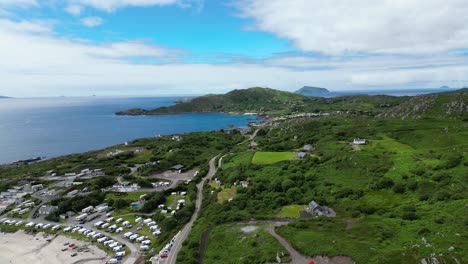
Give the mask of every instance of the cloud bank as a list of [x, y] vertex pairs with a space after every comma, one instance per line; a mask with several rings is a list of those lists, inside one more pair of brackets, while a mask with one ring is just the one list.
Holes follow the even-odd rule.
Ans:
[[468, 48], [468, 1], [464, 0], [367, 0], [352, 1], [348, 0], [329, 0], [325, 1], [305, 0], [246, 0], [239, 2], [237, 6], [241, 11], [243, 16], [255, 20], [251, 29], [269, 32], [283, 38], [291, 40], [298, 49], [309, 51], [316, 51], [330, 54], [353, 53], [407, 53], [412, 54], [445, 52], [449, 50]]

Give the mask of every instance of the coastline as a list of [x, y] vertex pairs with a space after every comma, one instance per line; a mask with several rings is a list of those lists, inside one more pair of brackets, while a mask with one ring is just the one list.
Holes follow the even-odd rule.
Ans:
[[[0, 162], [0, 168], [3, 167], [17, 166], [18, 167], [38, 163], [55, 159], [58, 159], [73, 155], [77, 155], [81, 154], [94, 152], [101, 151], [105, 149], [120, 146], [125, 143], [121, 141], [121, 143], [110, 145], [100, 148], [93, 149], [85, 151], [77, 152], [70, 153], [56, 156], [49, 156], [51, 157], [42, 156], [35, 158], [26, 158], [22, 160], [13, 161], [9, 162]], [[244, 127], [250, 127], [253, 125], [258, 125], [267, 122], [270, 118], [267, 114], [246, 113], [224, 112], [194, 112], [192, 113], [164, 114], [160, 115], [172, 115], [195, 114], [197, 113], [202, 114], [214, 113], [217, 114], [225, 114], [231, 116], [252, 116], [252, 119], [247, 119], [247, 123]], [[177, 134], [185, 134], [190, 133], [199, 132], [201, 131], [193, 131], [180, 133], [164, 134], [158, 134], [158, 136], [169, 136]], [[129, 142], [142, 139], [146, 139], [153, 138], [153, 136], [149, 137], [143, 137], [145, 136], [127, 140]], [[242, 126], [238, 128], [243, 128]], [[216, 130], [223, 129], [221, 128]]]
[[[13, 233], [4, 233], [0, 235], [0, 263], [7, 263], [20, 264], [25, 263], [52, 264], [71, 263], [85, 261], [90, 264], [104, 264], [109, 258], [108, 254], [91, 243], [61, 235], [56, 236], [52, 235], [45, 236], [44, 233], [28, 234], [24, 231], [20, 230]], [[67, 243], [74, 244], [85, 250], [79, 251], [63, 245]], [[78, 253], [75, 257], [70, 256], [74, 253]], [[61, 251], [66, 248], [68, 250]]]

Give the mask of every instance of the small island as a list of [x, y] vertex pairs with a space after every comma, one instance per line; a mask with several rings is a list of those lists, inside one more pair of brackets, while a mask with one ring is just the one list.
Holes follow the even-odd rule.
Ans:
[[300, 94], [306, 96], [310, 96], [325, 97], [330, 96], [334, 93], [331, 93], [328, 89], [324, 88], [308, 86], [305, 86], [295, 92], [296, 94]]

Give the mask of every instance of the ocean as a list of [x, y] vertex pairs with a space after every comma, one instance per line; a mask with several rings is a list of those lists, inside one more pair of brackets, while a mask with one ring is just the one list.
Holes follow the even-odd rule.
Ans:
[[0, 99], [0, 164], [37, 157], [44, 157], [49, 158], [69, 154], [99, 149], [134, 139], [158, 135], [217, 130], [233, 125], [237, 127], [246, 127], [249, 121], [254, 116], [229, 115], [221, 113], [210, 113], [146, 116], [118, 116], [113, 113], [117, 111], [132, 108], [143, 108], [148, 109], [171, 105], [178, 99], [184, 99], [180, 97], [134, 98], [104, 98], [100, 97], [74, 98], [59, 98], [4, 99]]

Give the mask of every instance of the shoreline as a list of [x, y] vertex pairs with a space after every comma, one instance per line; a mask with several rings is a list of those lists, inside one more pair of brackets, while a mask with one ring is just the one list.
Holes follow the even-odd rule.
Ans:
[[[55, 156], [46, 156], [40, 155], [40, 157], [34, 158], [26, 157], [21, 160], [12, 161], [0, 162], [0, 168], [14, 166], [19, 167], [27, 165], [30, 165], [59, 158], [62, 158], [67, 156], [74, 155], [99, 151], [116, 146], [122, 145], [124, 143], [122, 142], [116, 144], [110, 145], [100, 148], [93, 149], [85, 151], [78, 152], [74, 152]], [[207, 114], [211, 113], [220, 114], [225, 114], [231, 116], [252, 116], [252, 118], [247, 120], [246, 125], [238, 128], [245, 128], [249, 127], [253, 123], [257, 124], [261, 124], [268, 120], [268, 115], [264, 114], [241, 113], [213, 112], [194, 112], [192, 113], [178, 113], [170, 114], [172, 113], [164, 114], [156, 114], [159, 115], [172, 115], [195, 114]], [[183, 135], [189, 133], [202, 132], [200, 131], [189, 131], [189, 132], [166, 134], [159, 134], [162, 136], [169, 136], [179, 134]], [[131, 139], [126, 140], [129, 142], [136, 140], [153, 138], [153, 136], [149, 137], [146, 137], [138, 137]], [[146, 116], [146, 115], [124, 115], [122, 116]], [[251, 120], [256, 120], [259, 122], [249, 121]], [[216, 130], [226, 129], [225, 128], [221, 128]], [[148, 117], [153, 115], [147, 115]]]
[[[90, 264], [103, 264], [111, 257], [105, 252], [89, 242], [61, 235], [54, 236], [50, 234], [46, 236], [43, 232], [33, 234], [29, 234], [22, 230], [11, 233], [2, 233], [0, 236], [0, 263], [14, 263], [23, 264], [21, 263], [56, 264], [78, 262]], [[73, 249], [63, 243], [76, 244], [79, 249]], [[76, 256], [70, 256], [76, 252]]]

